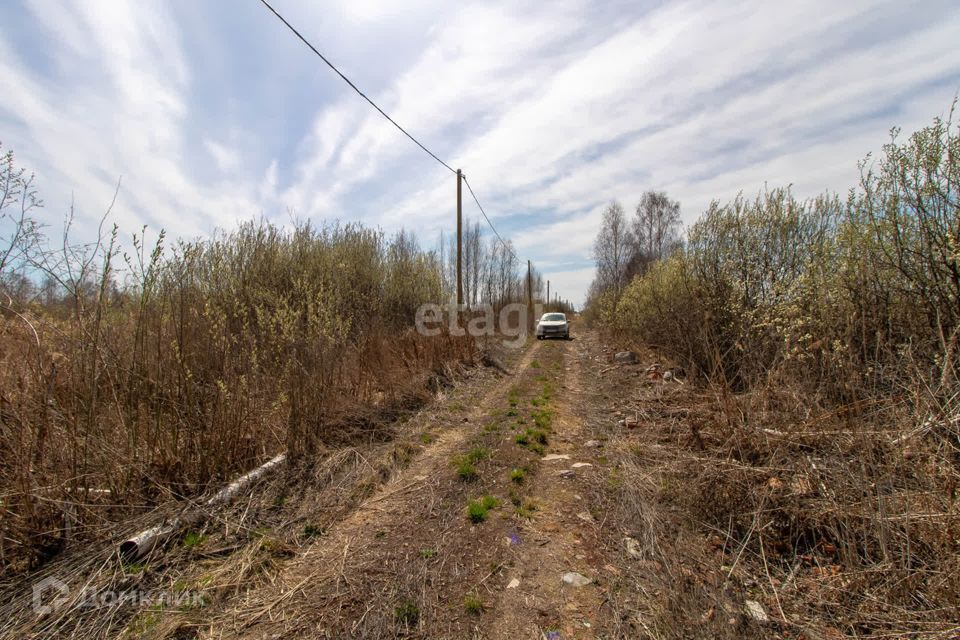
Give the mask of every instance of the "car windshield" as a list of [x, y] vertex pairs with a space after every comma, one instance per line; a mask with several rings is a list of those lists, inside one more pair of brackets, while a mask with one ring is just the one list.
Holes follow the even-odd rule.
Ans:
[[540, 321], [565, 321], [566, 319], [564, 314], [560, 313], [550, 313], [544, 315]]

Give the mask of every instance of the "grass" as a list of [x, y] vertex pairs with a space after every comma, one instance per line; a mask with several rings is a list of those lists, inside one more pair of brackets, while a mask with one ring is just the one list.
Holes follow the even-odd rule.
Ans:
[[131, 622], [127, 628], [130, 633], [127, 637], [140, 637], [155, 628], [162, 616], [161, 612], [153, 610], [148, 610], [139, 613]]
[[464, 607], [467, 612], [474, 615], [481, 615], [485, 609], [485, 607], [481, 599], [475, 594], [468, 594], [464, 599]]
[[423, 445], [428, 445], [434, 442], [435, 438], [430, 432], [425, 432], [420, 435], [420, 440]]
[[198, 547], [206, 540], [206, 536], [196, 532], [189, 532], [185, 534], [182, 543], [184, 547], [190, 549]]
[[430, 548], [424, 548], [420, 550], [420, 554], [421, 558], [427, 559], [431, 559], [437, 555], [437, 550]]
[[508, 392], [508, 402], [511, 408], [515, 408], [519, 402], [519, 388], [513, 385]]
[[455, 457], [454, 460], [458, 477], [464, 481], [472, 481], [480, 477], [475, 465], [480, 461], [489, 457], [490, 453], [489, 449], [482, 447], [476, 447], [464, 455]]
[[479, 475], [474, 464], [465, 459], [461, 459], [457, 464], [456, 469], [459, 479], [463, 481], [473, 481], [477, 479]]
[[139, 574], [144, 572], [148, 564], [141, 562], [123, 562], [122, 565], [125, 574], [130, 575], [134, 575]]
[[474, 523], [482, 523], [487, 519], [489, 511], [500, 504], [493, 496], [486, 495], [476, 500], [473, 500], [468, 503], [467, 512], [468, 518]]
[[407, 627], [413, 627], [418, 624], [420, 616], [420, 611], [416, 604], [410, 601], [404, 601], [396, 606], [394, 612], [394, 617], [397, 623], [401, 624]]
[[533, 513], [539, 509], [538, 505], [533, 501], [529, 499], [515, 505], [515, 512], [517, 516], [528, 519], [533, 517]]
[[547, 430], [551, 428], [553, 415], [551, 411], [547, 409], [541, 409], [531, 412], [531, 416], [536, 427], [542, 430]]
[[548, 438], [547, 433], [543, 429], [531, 428], [527, 428], [526, 430], [515, 437], [515, 442], [519, 445], [525, 447], [530, 448], [534, 445], [540, 445], [541, 447], [548, 444]]
[[476, 463], [480, 461], [489, 457], [490, 453], [489, 449], [482, 447], [475, 447], [468, 452], [467, 457], [468, 460], [473, 463]]
[[540, 369], [542, 365], [541, 364], [538, 359], [533, 359], [530, 364], [530, 368], [535, 369]]
[[525, 481], [526, 477], [526, 471], [521, 468], [514, 468], [510, 473], [510, 480], [517, 484], [521, 484]]
[[270, 536], [264, 536], [259, 539], [258, 547], [262, 550], [272, 555], [282, 556], [287, 554], [289, 550], [287, 546], [281, 538]]
[[303, 529], [303, 533], [304, 537], [309, 538], [319, 537], [325, 534], [325, 529], [319, 526], [311, 524], [306, 524]]
[[469, 520], [474, 523], [482, 523], [487, 519], [488, 511], [479, 501], [471, 501], [468, 505], [468, 509], [467, 511]]

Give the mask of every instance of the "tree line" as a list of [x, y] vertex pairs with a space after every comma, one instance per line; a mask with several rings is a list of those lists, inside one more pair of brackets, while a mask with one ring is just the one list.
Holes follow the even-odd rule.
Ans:
[[662, 259], [682, 246], [680, 234], [680, 204], [662, 191], [645, 191], [632, 216], [628, 218], [622, 205], [614, 199], [603, 212], [601, 225], [593, 246], [593, 256], [596, 266], [596, 274], [588, 295], [590, 300], [609, 292], [618, 297], [633, 278], [646, 272], [653, 263]]
[[811, 592], [782, 590], [776, 606], [784, 619], [862, 635], [907, 637], [920, 628], [954, 633], [960, 580], [957, 500], [960, 474], [960, 127], [949, 116], [904, 137], [896, 128], [880, 153], [860, 162], [860, 180], [842, 195], [828, 192], [803, 200], [785, 186], [710, 204], [687, 230], [682, 243], [674, 236], [663, 246], [638, 243], [637, 228], [655, 239], [641, 214], [630, 224], [615, 203], [606, 210], [596, 244], [597, 276], [586, 315], [620, 343], [649, 347], [666, 366], [687, 371], [686, 385], [664, 384], [660, 403], [684, 403], [684, 417], [663, 419], [661, 442], [674, 458], [653, 497], [684, 509], [702, 533], [727, 532], [738, 560], [763, 559], [754, 571], [784, 585], [810, 557], [830, 558], [846, 588], [822, 590], [819, 576]]

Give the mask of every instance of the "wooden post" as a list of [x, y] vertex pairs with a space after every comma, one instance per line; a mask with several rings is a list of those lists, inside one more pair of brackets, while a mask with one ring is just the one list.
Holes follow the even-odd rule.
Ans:
[[456, 267], [457, 293], [457, 300], [458, 310], [463, 304], [462, 271], [462, 172], [458, 168], [457, 173], [457, 244]]
[[549, 306], [550, 300], [550, 282], [551, 281], [547, 280], [546, 302]]
[[527, 288], [528, 298], [528, 314], [530, 326], [534, 326], [532, 324], [535, 320], [532, 315], [533, 310], [532, 299], [532, 272], [531, 261], [528, 260]]

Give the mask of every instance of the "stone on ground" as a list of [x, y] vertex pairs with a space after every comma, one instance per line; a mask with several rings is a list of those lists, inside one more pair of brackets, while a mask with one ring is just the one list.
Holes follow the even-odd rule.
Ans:
[[745, 602], [745, 608], [748, 614], [756, 621], [762, 623], [766, 623], [771, 620], [760, 603], [754, 600], [747, 599]]
[[578, 588], [591, 584], [592, 580], [576, 572], [569, 572], [563, 575], [562, 580], [564, 583]]

